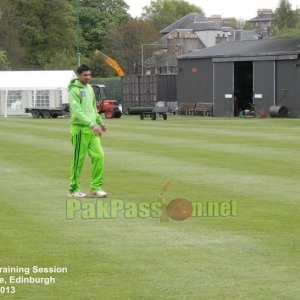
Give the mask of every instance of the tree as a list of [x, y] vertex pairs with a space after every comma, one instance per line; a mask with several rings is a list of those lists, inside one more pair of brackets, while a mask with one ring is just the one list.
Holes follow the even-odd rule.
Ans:
[[239, 29], [239, 27], [238, 20], [236, 19], [232, 20], [230, 20], [226, 25], [234, 29]]
[[[80, 21], [80, 51], [82, 54], [82, 62], [88, 62], [91, 54], [96, 48], [103, 49], [103, 40], [111, 28], [116, 25], [127, 20], [129, 16], [127, 13], [128, 5], [122, 0], [12, 0], [0, 0], [0, 49], [5, 51], [13, 69], [47, 69], [51, 68], [59, 69], [74, 68], [76, 65], [76, 28], [77, 20]], [[79, 19], [77, 14], [79, 9]]]
[[70, 53], [69, 51], [65, 49], [60, 49], [62, 50], [57, 51], [52, 57], [45, 62], [44, 67], [47, 70], [65, 70], [74, 69], [76, 61], [74, 53], [73, 54], [74, 59], [70, 59]]
[[24, 47], [20, 43], [22, 23], [16, 14], [16, 11], [9, 2], [9, 0], [2, 0], [0, 3], [0, 49], [5, 50], [5, 60], [7, 60], [13, 69], [21, 69], [23, 64], [25, 55], [25, 51]]
[[281, 30], [279, 30], [276, 34], [276, 38], [282, 39], [285, 38], [300, 38], [300, 23], [298, 22], [296, 26], [293, 28], [285, 28]]
[[246, 30], [255, 30], [255, 26], [253, 25], [254, 24], [248, 21], [245, 21], [244, 26], [243, 24], [243, 29]]
[[80, 19], [81, 39], [81, 43], [80, 48], [83, 55], [88, 56], [96, 49], [102, 49], [103, 45], [103, 41], [107, 34], [110, 29], [116, 25], [120, 24], [128, 19], [129, 15], [127, 14], [128, 6], [123, 0], [83, 0], [80, 4]]
[[[150, 43], [160, 38], [160, 34], [150, 22], [140, 19], [129, 19], [127, 22], [117, 25], [110, 30], [104, 40], [103, 46], [104, 44], [103, 52], [116, 60], [122, 67], [125, 71], [125, 74], [136, 74], [141, 64], [141, 45], [144, 44]], [[115, 72], [109, 68], [105, 67], [103, 60], [96, 59], [94, 63], [94, 68], [101, 72], [100, 75], [103, 76], [115, 75]]]
[[20, 34], [19, 39], [20, 44], [26, 49], [25, 56], [22, 63], [23, 68], [38, 69], [45, 69], [45, 66], [59, 53], [66, 53], [66, 57], [75, 56], [75, 33], [74, 26], [75, 22], [73, 14], [74, 10], [70, 0], [33, 0], [29, 1], [23, 0], [6, 0], [13, 7], [16, 17], [21, 25], [19, 31]]
[[289, 35], [289, 33], [295, 32], [296, 26], [299, 21], [298, 15], [297, 12], [292, 10], [290, 2], [287, 0], [280, 0], [279, 7], [275, 10], [274, 19], [271, 31], [276, 36], [280, 36], [285, 35], [287, 38]]
[[152, 0], [149, 7], [148, 5], [143, 8], [142, 18], [149, 21], [153, 23], [157, 30], [161, 30], [179, 19], [190, 13], [198, 13], [204, 16], [204, 12], [201, 8], [191, 4], [184, 0]]
[[10, 68], [8, 59], [5, 52], [0, 50], [0, 69], [1, 71], [5, 70], [9, 70]]

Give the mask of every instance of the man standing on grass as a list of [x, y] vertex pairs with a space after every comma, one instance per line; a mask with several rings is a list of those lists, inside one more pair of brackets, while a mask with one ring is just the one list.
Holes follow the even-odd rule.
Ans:
[[102, 187], [104, 175], [104, 155], [100, 141], [100, 136], [106, 131], [106, 127], [102, 119], [97, 112], [95, 95], [92, 87], [89, 83], [91, 76], [91, 69], [86, 65], [81, 65], [77, 71], [78, 78], [71, 81], [68, 87], [70, 108], [71, 110], [71, 126], [70, 130], [71, 136], [71, 141], [73, 149], [73, 155], [71, 167], [70, 184], [69, 193], [68, 197], [77, 198], [82, 198], [86, 196], [86, 194], [80, 191], [80, 175], [86, 154], [90, 156], [92, 164], [92, 178], [90, 188], [90, 195], [102, 198], [107, 196], [106, 192], [102, 190]]

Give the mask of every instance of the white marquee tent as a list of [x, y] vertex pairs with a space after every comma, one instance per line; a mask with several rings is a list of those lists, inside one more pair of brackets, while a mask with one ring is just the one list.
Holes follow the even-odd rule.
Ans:
[[34, 107], [38, 106], [49, 107], [57, 107], [67, 101], [67, 87], [72, 79], [76, 78], [76, 74], [72, 71], [66, 70], [68, 71], [0, 71], [0, 115], [4, 115], [5, 117], [10, 114], [25, 114], [25, 107]]

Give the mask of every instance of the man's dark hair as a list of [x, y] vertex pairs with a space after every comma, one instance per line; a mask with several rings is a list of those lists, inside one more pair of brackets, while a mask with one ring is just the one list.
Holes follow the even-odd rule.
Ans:
[[77, 70], [77, 74], [79, 74], [79, 75], [85, 71], [91, 71], [91, 68], [88, 66], [84, 64], [83, 64], [79, 66]]

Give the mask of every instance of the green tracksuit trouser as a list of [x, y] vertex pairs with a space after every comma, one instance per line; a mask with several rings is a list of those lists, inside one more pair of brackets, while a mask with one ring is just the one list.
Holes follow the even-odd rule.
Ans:
[[91, 159], [92, 165], [92, 169], [90, 190], [94, 192], [100, 190], [103, 183], [104, 171], [104, 155], [103, 150], [101, 146], [100, 138], [94, 134], [92, 130], [88, 127], [71, 125], [71, 141], [73, 148], [73, 154], [71, 166], [70, 185], [70, 192], [75, 192], [80, 190], [80, 175], [85, 158], [87, 153]]

